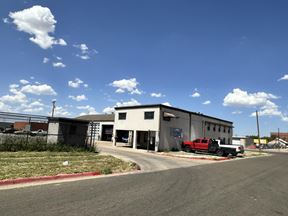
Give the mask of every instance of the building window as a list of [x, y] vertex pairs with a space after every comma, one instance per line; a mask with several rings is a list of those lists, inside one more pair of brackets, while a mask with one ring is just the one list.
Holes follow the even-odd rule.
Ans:
[[221, 126], [219, 126], [218, 131], [219, 132], [221, 132]]
[[126, 114], [128, 113], [118, 113], [118, 119], [121, 120], [126, 120]]
[[145, 112], [144, 115], [144, 119], [154, 119], [154, 112]]
[[207, 131], [210, 131], [210, 124], [208, 124], [207, 129]]
[[228, 128], [228, 133], [230, 133], [230, 128]]
[[215, 132], [216, 129], [216, 125], [213, 126], [213, 131]]
[[226, 128], [224, 126], [223, 130], [224, 134], [226, 132]]

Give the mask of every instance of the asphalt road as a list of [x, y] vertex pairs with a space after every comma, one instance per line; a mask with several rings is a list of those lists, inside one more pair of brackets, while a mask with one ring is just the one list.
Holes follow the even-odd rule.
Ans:
[[288, 215], [288, 154], [278, 154], [274, 156], [232, 161], [222, 163], [218, 163], [152, 172], [70, 182], [6, 190], [0, 191], [0, 216], [7, 216], [34, 216], [59, 215], [63, 216], [96, 215], [166, 215], [211, 215], [215, 216], [232, 215]]
[[101, 153], [112, 155], [116, 157], [120, 158], [124, 160], [132, 161], [136, 163], [140, 166], [141, 170], [147, 172], [165, 170], [169, 169], [173, 169], [181, 167], [185, 167], [194, 166], [202, 164], [215, 163], [215, 161], [196, 160], [176, 158], [165, 156], [158, 155], [152, 152], [148, 152], [145, 150], [135, 150], [128, 148], [123, 147], [119, 147], [115, 148], [110, 145], [101, 145], [97, 144], [99, 145], [97, 146]]

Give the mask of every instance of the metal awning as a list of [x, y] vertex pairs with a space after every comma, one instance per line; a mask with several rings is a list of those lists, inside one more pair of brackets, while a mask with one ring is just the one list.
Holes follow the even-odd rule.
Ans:
[[163, 117], [172, 118], [178, 118], [173, 114], [168, 112], [164, 112], [163, 115]]

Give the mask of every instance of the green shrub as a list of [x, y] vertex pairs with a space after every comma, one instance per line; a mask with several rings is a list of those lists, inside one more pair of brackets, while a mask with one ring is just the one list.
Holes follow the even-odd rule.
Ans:
[[100, 174], [106, 174], [104, 175], [111, 174], [112, 174], [112, 169], [109, 167], [104, 167], [100, 172], [102, 173]]
[[35, 151], [42, 152], [40, 151], [61, 152], [97, 152], [96, 146], [73, 146], [62, 143], [55, 143], [47, 144], [47, 142], [45, 138], [41, 137], [35, 137], [32, 139], [28, 139], [28, 141], [27, 142], [27, 137], [23, 136], [15, 137], [17, 136], [6, 136], [2, 138], [2, 142], [0, 144], [0, 151], [7, 151], [11, 152], [22, 151]]

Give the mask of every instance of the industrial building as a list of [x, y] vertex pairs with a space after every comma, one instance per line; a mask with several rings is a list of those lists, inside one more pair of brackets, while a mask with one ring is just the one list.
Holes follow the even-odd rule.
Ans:
[[183, 140], [191, 140], [202, 137], [217, 139], [221, 140], [222, 143], [232, 143], [233, 126], [233, 122], [189, 111], [160, 104], [154, 105], [145, 105], [125, 107], [115, 107], [115, 117], [113, 131], [113, 138], [112, 136], [113, 144], [116, 146], [118, 142], [127, 142], [127, 145], [137, 149], [137, 148], [148, 149], [155, 151], [175, 150], [181, 148], [181, 144]]

